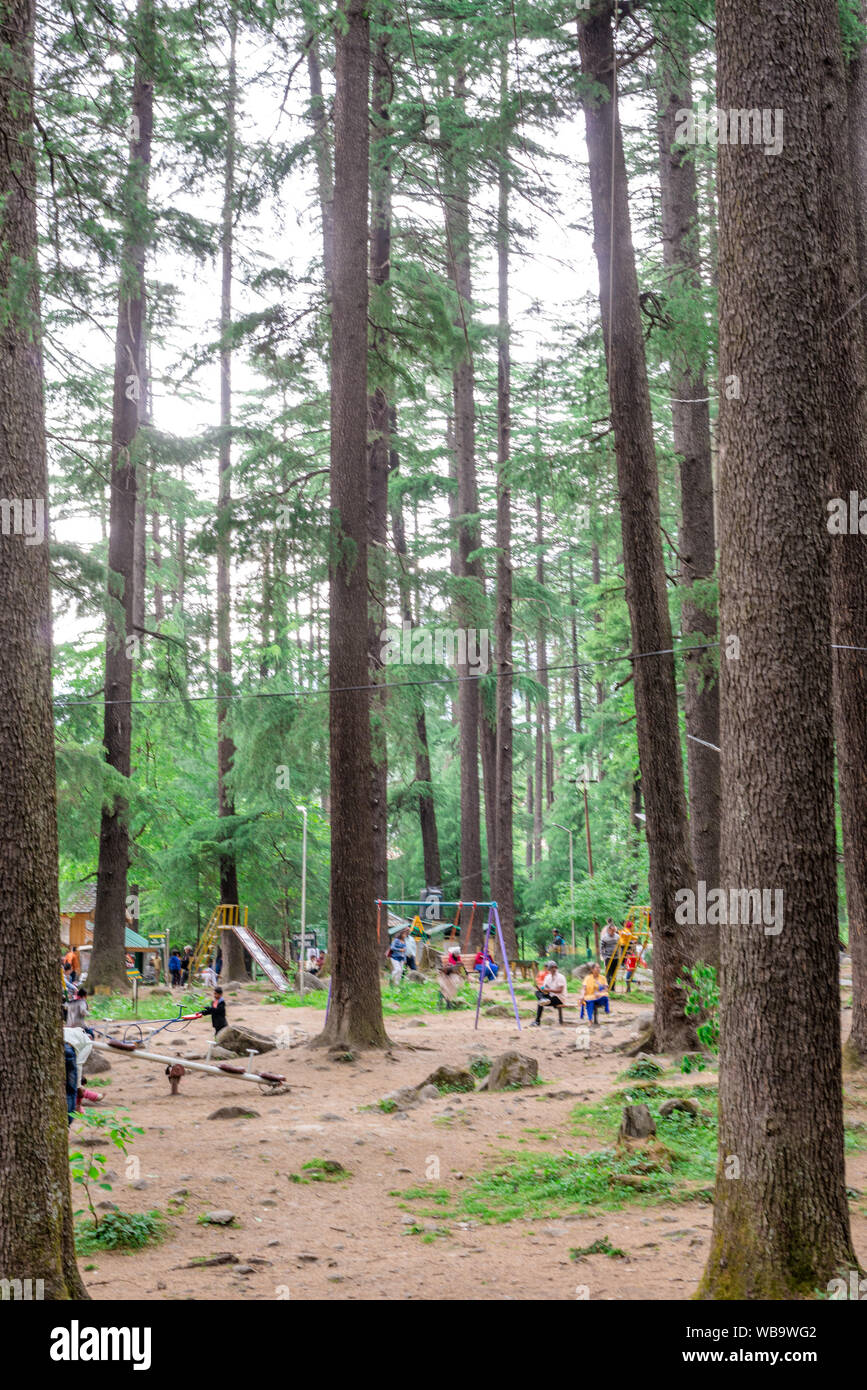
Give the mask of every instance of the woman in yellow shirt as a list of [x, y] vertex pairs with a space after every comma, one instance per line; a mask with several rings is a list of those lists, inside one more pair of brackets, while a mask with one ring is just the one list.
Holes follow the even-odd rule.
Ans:
[[606, 1013], [610, 1012], [607, 982], [600, 969], [599, 964], [594, 962], [584, 980], [582, 999], [582, 1014], [586, 1007], [588, 1020], [591, 1024], [598, 1025], [597, 1009], [604, 1004]]

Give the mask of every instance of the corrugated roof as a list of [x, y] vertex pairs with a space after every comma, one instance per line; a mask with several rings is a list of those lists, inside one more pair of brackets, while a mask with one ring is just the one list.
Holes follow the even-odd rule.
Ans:
[[60, 884], [60, 897], [61, 913], [71, 916], [80, 913], [92, 913], [95, 908], [97, 889], [95, 882], [82, 884]]

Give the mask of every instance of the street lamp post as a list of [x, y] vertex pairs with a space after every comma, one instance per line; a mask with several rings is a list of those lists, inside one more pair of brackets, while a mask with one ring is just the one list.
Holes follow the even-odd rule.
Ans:
[[[567, 779], [574, 784], [577, 791], [580, 784], [583, 793], [585, 820], [586, 842], [589, 876], [592, 880], [594, 876], [589, 815], [589, 807], [587, 789], [587, 780], [586, 775], [580, 783], [576, 777]], [[594, 940], [596, 957], [599, 957], [599, 926], [594, 917]]]
[[300, 994], [303, 999], [304, 992], [305, 946], [306, 912], [307, 849], [307, 819], [308, 813], [306, 807], [298, 807], [303, 819], [302, 844], [302, 871], [301, 894], [300, 923], [301, 928], [299, 954], [299, 984]]
[[555, 828], [559, 828], [567, 833], [569, 838], [569, 856], [570, 890], [571, 931], [572, 951], [573, 957], [576, 951], [575, 932], [574, 895], [574, 872], [573, 849], [573, 833], [571, 828], [555, 823], [551, 823]]

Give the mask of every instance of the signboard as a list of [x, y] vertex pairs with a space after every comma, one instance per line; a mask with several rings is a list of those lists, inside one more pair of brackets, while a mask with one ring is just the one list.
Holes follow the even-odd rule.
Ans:
[[[312, 931], [306, 931], [304, 934], [304, 946], [305, 950], [309, 948], [317, 948], [318, 944], [316, 933]], [[301, 946], [301, 932], [296, 933], [292, 933], [290, 939], [292, 945], [297, 954]]]
[[284, 974], [276, 964], [267, 954], [246, 927], [238, 925], [232, 928], [244, 947], [263, 972], [275, 985], [278, 989], [284, 992], [289, 991], [290, 985]]

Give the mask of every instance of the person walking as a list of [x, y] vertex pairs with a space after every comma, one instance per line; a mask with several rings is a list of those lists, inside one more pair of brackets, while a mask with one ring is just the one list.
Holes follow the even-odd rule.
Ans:
[[392, 985], [399, 985], [402, 978], [407, 955], [406, 940], [409, 930], [405, 928], [398, 932], [392, 941], [388, 955], [391, 962], [392, 976]]
[[618, 943], [618, 932], [611, 917], [609, 917], [600, 936], [600, 952], [607, 983], [610, 990], [616, 962], [616, 954]]
[[76, 948], [71, 946], [63, 961], [63, 968], [68, 983], [73, 984], [77, 982], [80, 971], [80, 959]]
[[181, 968], [181, 961], [176, 949], [173, 949], [169, 959], [169, 971], [172, 990], [180, 986]]

